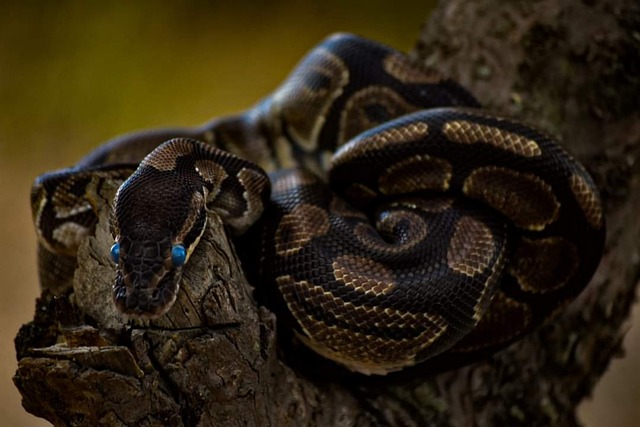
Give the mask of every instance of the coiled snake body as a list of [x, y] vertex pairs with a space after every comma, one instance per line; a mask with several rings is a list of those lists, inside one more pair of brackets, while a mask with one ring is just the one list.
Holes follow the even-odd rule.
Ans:
[[171, 129], [131, 134], [103, 145], [71, 169], [40, 176], [33, 185], [32, 202], [42, 259], [72, 259], [80, 241], [91, 232], [97, 218], [83, 192], [93, 175], [127, 178], [115, 197], [112, 224], [115, 243], [110, 252], [117, 266], [113, 295], [117, 309], [130, 316], [152, 318], [168, 312], [178, 292], [181, 272], [204, 230], [208, 210], [220, 215], [232, 234], [240, 234], [261, 218], [262, 228], [261, 286], [274, 286], [280, 306], [286, 308], [299, 338], [314, 351], [357, 372], [382, 374], [404, 368], [444, 352], [461, 353], [502, 346], [531, 330], [572, 300], [589, 281], [602, 254], [604, 221], [600, 198], [591, 177], [552, 138], [525, 124], [484, 111], [462, 87], [385, 46], [353, 36], [341, 34], [330, 37], [309, 53], [277, 91], [244, 114], [223, 118], [192, 129]]

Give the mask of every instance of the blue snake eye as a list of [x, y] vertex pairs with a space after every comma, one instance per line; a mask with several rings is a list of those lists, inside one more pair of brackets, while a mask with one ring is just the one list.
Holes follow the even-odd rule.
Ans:
[[174, 245], [171, 252], [172, 260], [174, 266], [180, 266], [184, 264], [186, 260], [186, 251], [183, 245]]
[[119, 260], [120, 250], [120, 246], [118, 242], [115, 242], [112, 246], [110, 250], [110, 254], [112, 259], [114, 263], [118, 264]]

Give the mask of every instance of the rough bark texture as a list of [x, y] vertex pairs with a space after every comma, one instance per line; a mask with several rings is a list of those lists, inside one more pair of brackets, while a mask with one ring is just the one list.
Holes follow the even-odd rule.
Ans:
[[640, 33], [640, 10], [636, 0], [598, 1], [557, 0], [502, 2], [495, 0], [444, 0], [426, 23], [414, 56], [463, 82], [490, 108], [519, 115], [562, 137], [567, 147], [592, 171], [605, 199], [608, 229], [606, 254], [589, 288], [562, 315], [532, 335], [479, 363], [439, 374], [416, 373], [379, 379], [351, 376], [297, 347], [277, 342], [275, 316], [255, 303], [250, 287], [218, 220], [211, 224], [188, 266], [177, 304], [165, 319], [145, 325], [126, 324], [112, 308], [109, 292], [114, 273], [109, 261], [108, 204], [115, 188], [112, 182], [96, 182], [97, 200], [103, 200], [97, 234], [82, 244], [73, 290], [45, 290], [36, 307], [35, 320], [22, 328], [16, 339], [19, 366], [14, 381], [21, 392], [25, 409], [58, 425], [333, 425], [338, 426], [411, 425], [576, 425], [575, 407], [588, 395], [613, 356], [618, 355], [640, 270], [640, 169], [637, 162], [640, 151]]

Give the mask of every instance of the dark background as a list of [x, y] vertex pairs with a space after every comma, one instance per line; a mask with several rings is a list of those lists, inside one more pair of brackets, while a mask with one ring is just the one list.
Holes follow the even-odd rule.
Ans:
[[[46, 2], [30, 1], [0, 6], [0, 190], [1, 228], [4, 239], [0, 248], [0, 269], [4, 277], [0, 302], [0, 401], [4, 407], [2, 424], [9, 426], [35, 426], [48, 424], [26, 413], [20, 406], [20, 396], [11, 381], [16, 365], [12, 340], [21, 324], [30, 320], [38, 290], [35, 267], [35, 239], [28, 200], [30, 182], [43, 171], [69, 166], [102, 141], [120, 133], [150, 127], [199, 124], [215, 116], [243, 110], [274, 89], [306, 51], [331, 32], [348, 31], [381, 41], [406, 52], [411, 49], [434, 2], [351, 1], [348, 5], [336, 0], [313, 3], [292, 1], [232, 2], [221, 4], [200, 1], [170, 2]], [[640, 352], [639, 328], [632, 328], [626, 346], [631, 357], [616, 363], [596, 390], [595, 400], [581, 407], [586, 426], [637, 426], [640, 422], [640, 365], [636, 361]]]

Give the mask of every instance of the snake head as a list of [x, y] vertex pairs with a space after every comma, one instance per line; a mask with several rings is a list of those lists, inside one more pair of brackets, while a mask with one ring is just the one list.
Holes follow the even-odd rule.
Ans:
[[[123, 313], [130, 316], [150, 319], [158, 317], [167, 312], [176, 299], [183, 266], [186, 259], [186, 251], [181, 244], [172, 245], [170, 240], [166, 238], [156, 241], [133, 241], [129, 238], [120, 237], [112, 247], [111, 252], [112, 259], [118, 264], [113, 292], [114, 300], [118, 309]], [[172, 256], [167, 253], [176, 255]]]
[[114, 201], [111, 220], [112, 233], [116, 241], [112, 249], [112, 256], [117, 265], [116, 280], [113, 289], [113, 297], [117, 308], [126, 315], [150, 319], [166, 313], [176, 299], [183, 267], [188, 260], [206, 227], [208, 205], [232, 231], [240, 234], [259, 218], [269, 197], [269, 180], [264, 171], [251, 163], [201, 142], [186, 138], [176, 138], [159, 145], [141, 162], [138, 168], [119, 188]]
[[204, 189], [190, 184], [193, 180], [185, 179], [185, 171], [178, 166], [161, 168], [143, 162], [138, 169], [119, 189], [115, 197], [111, 220], [111, 226], [115, 241], [111, 251], [111, 256], [116, 265], [116, 276], [113, 288], [113, 299], [118, 310], [128, 316], [136, 318], [153, 319], [165, 314], [176, 300], [183, 269], [205, 228], [207, 216]]

